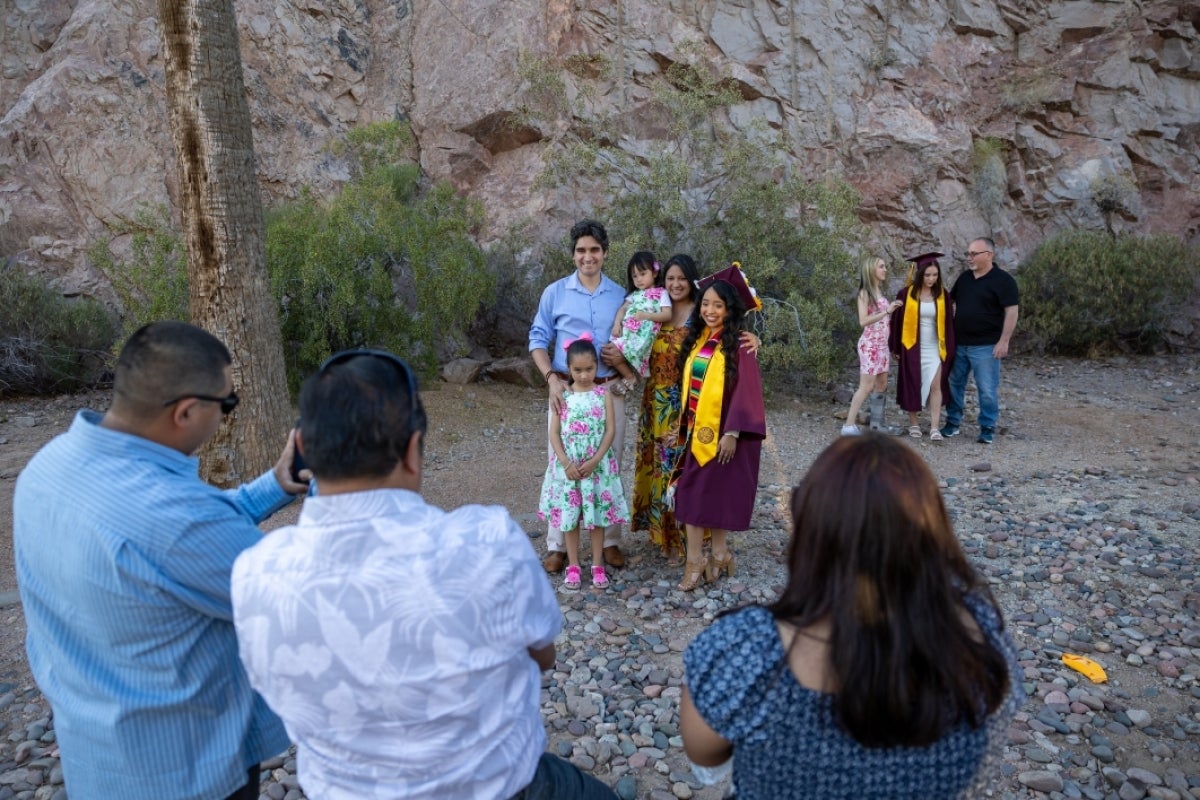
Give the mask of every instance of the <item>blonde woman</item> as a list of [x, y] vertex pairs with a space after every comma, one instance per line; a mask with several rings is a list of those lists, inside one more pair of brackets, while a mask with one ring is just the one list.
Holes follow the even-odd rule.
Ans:
[[852, 399], [846, 423], [841, 430], [841, 435], [857, 435], [861, 433], [856, 421], [858, 413], [867, 397], [871, 395], [871, 430], [883, 429], [883, 409], [890, 365], [889, 340], [891, 313], [903, 304], [898, 300], [889, 302], [883, 293], [888, 271], [886, 264], [881, 258], [871, 256], [863, 260], [860, 270], [860, 282], [857, 299], [858, 320], [863, 329], [857, 347], [860, 365], [860, 384]]

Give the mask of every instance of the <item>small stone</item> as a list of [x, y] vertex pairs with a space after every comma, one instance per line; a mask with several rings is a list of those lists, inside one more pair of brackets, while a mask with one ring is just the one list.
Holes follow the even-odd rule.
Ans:
[[1144, 728], [1151, 723], [1152, 719], [1148, 711], [1139, 709], [1130, 709], [1125, 713], [1132, 725], [1137, 728]]
[[1118, 790], [1118, 797], [1122, 800], [1142, 800], [1146, 794], [1146, 787], [1135, 781], [1125, 781]]
[[1148, 770], [1137, 767], [1131, 767], [1126, 772], [1127, 780], [1136, 781], [1146, 786], [1155, 786], [1164, 784], [1162, 779], [1156, 774]]
[[632, 775], [625, 775], [619, 779], [614, 787], [614, 790], [620, 800], [636, 800], [637, 788], [636, 781]]
[[1034, 790], [1046, 793], [1063, 791], [1063, 779], [1058, 773], [1047, 770], [1023, 771], [1017, 776], [1020, 783]]
[[693, 797], [693, 792], [690, 786], [687, 783], [679, 781], [672, 784], [671, 790], [675, 798], [679, 798], [679, 800], [688, 800]]

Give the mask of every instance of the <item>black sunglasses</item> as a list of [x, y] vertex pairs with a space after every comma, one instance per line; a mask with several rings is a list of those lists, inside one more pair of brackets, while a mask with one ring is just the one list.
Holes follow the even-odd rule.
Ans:
[[361, 356], [369, 356], [379, 358], [392, 364], [404, 375], [408, 389], [408, 401], [410, 409], [409, 424], [410, 435], [418, 430], [417, 407], [417, 384], [415, 376], [411, 369], [403, 360], [391, 353], [383, 350], [363, 348], [342, 351], [331, 356], [320, 366], [317, 372], [318, 376], [324, 374], [329, 368]]
[[236, 392], [231, 391], [230, 394], [224, 397], [219, 397], [197, 394], [188, 394], [168, 401], [163, 403], [163, 407], [167, 407], [186, 399], [193, 399], [219, 403], [221, 414], [226, 416], [233, 412], [238, 405], [239, 399]]

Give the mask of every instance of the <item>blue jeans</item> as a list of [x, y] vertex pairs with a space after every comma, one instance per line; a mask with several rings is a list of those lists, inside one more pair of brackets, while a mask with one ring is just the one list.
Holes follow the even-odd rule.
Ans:
[[955, 359], [948, 380], [950, 395], [946, 408], [946, 427], [959, 427], [962, 419], [966, 388], [970, 372], [974, 372], [979, 401], [978, 423], [981, 429], [994, 430], [999, 415], [998, 389], [1000, 381], [1001, 361], [993, 356], [994, 344], [982, 345], [957, 345], [955, 352]]
[[524, 789], [513, 796], [512, 800], [617, 800], [617, 795], [607, 786], [595, 778], [580, 771], [575, 765], [550, 753], [542, 753], [533, 780]]

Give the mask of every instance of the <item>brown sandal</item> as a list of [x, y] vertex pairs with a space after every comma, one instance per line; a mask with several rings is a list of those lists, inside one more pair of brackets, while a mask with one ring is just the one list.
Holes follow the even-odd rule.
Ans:
[[735, 563], [732, 551], [727, 551], [724, 559], [719, 560], [710, 555], [706, 567], [706, 576], [709, 582], [715, 582], [721, 575], [723, 570], [728, 577], [733, 577], [735, 570]]
[[684, 578], [676, 588], [682, 591], [692, 591], [705, 581], [707, 563], [704, 559], [696, 561], [686, 560]]

